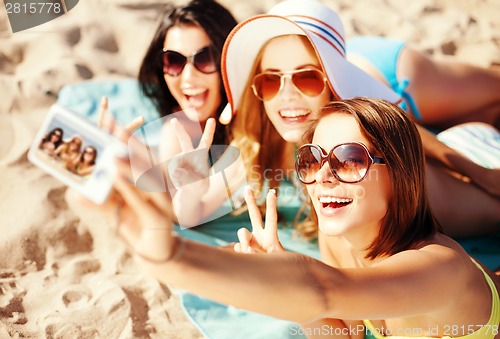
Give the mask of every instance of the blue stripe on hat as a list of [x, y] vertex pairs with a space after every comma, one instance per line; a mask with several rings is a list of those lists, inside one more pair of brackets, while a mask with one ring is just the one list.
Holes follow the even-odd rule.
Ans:
[[292, 20], [298, 24], [310, 26], [314, 27], [323, 32], [332, 39], [337, 42], [337, 43], [340, 47], [345, 55], [346, 53], [345, 48], [343, 43], [327, 30], [318, 25], [304, 21], [296, 20]]

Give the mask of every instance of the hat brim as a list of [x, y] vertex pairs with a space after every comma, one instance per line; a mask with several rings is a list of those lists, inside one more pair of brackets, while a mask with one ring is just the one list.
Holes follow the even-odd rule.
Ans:
[[237, 108], [244, 90], [248, 82], [253, 65], [259, 52], [266, 42], [275, 37], [294, 34], [306, 36], [313, 47], [328, 80], [330, 88], [339, 99], [348, 99], [361, 96], [384, 99], [395, 104], [401, 100], [400, 96], [387, 86], [374, 78], [347, 60], [341, 51], [320, 36], [304, 29], [293, 21], [285, 17], [268, 14], [264, 14], [247, 19], [235, 27], [225, 42], [222, 54], [222, 64], [221, 71], [228, 100], [233, 112]]

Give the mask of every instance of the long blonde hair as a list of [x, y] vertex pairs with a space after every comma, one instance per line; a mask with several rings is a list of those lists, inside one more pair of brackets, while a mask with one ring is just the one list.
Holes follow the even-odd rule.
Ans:
[[[260, 194], [266, 181], [270, 188], [277, 188], [285, 176], [284, 163], [285, 159], [282, 155], [286, 148], [287, 143], [278, 132], [268, 117], [264, 107], [263, 102], [256, 98], [251, 87], [254, 76], [262, 71], [261, 64], [263, 52], [269, 43], [275, 39], [283, 36], [279, 36], [269, 40], [263, 45], [256, 58], [253, 65], [249, 76], [246, 82], [238, 107], [236, 109], [237, 112], [231, 126], [233, 142], [240, 150], [245, 163], [245, 168], [247, 172], [247, 178], [256, 193]], [[307, 38], [301, 35], [292, 34], [300, 39], [306, 49], [309, 49], [313, 55], [316, 55], [313, 47]]]
[[244, 160], [248, 181], [253, 188], [256, 195], [260, 195], [262, 191], [265, 179], [269, 179], [269, 188], [276, 188], [279, 184], [279, 176], [273, 175], [266, 175], [266, 173], [271, 173], [283, 167], [282, 158], [276, 154], [281, 154], [285, 147], [287, 142], [284, 140], [268, 118], [262, 102], [256, 98], [251, 87], [253, 77], [261, 71], [260, 66], [263, 52], [269, 40], [262, 48], [254, 62], [251, 72], [243, 91], [241, 100], [237, 109], [237, 113], [232, 124], [231, 132], [234, 145], [239, 148]]

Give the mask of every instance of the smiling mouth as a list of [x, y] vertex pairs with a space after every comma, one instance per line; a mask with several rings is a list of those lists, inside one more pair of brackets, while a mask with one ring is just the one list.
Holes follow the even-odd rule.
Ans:
[[184, 91], [183, 93], [190, 106], [195, 108], [203, 106], [206, 101], [208, 94], [208, 90], [204, 89], [200, 90], [190, 91]]
[[342, 198], [327, 196], [322, 196], [318, 198], [318, 199], [321, 204], [322, 209], [336, 209], [348, 206], [350, 204], [353, 202], [353, 199], [347, 198]]
[[282, 119], [288, 122], [302, 122], [307, 120], [310, 114], [310, 110], [296, 109], [298, 110], [292, 109], [284, 109], [279, 111], [279, 114]]

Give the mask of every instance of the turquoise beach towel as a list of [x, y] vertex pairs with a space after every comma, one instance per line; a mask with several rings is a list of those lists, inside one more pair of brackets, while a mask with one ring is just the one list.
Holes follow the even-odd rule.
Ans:
[[118, 124], [123, 125], [128, 123], [136, 117], [143, 116], [147, 122], [160, 118], [152, 102], [141, 93], [137, 80], [133, 79], [126, 79], [117, 81], [88, 81], [66, 85], [61, 90], [58, 94], [58, 104], [74, 112], [84, 116], [95, 124], [97, 121], [97, 117], [102, 96], [107, 96], [109, 99], [109, 110], [115, 118]]
[[[206, 338], [219, 339], [304, 338], [297, 324], [223, 305], [182, 291], [176, 291], [180, 296], [183, 307], [187, 315]], [[67, 108], [82, 115], [95, 122], [102, 95], [108, 96], [110, 109], [119, 124], [126, 124], [140, 114], [149, 122], [159, 118], [153, 104], [141, 94], [136, 79], [102, 82], [91, 81], [67, 85], [59, 92], [58, 103]], [[183, 229], [177, 228], [177, 232], [183, 237], [215, 246], [222, 246], [237, 240], [235, 231], [242, 227], [251, 228], [247, 213], [237, 217], [228, 215], [193, 229]], [[466, 239], [458, 239], [463, 247], [473, 256], [493, 270], [500, 265], [500, 233], [496, 236]], [[279, 235], [286, 249], [319, 258], [317, 243], [304, 242], [291, 236], [294, 230], [290, 227], [280, 227]], [[474, 156], [480, 154], [470, 141], [473, 134], [478, 134], [477, 130], [464, 132], [458, 129], [438, 136], [445, 143], [462, 150], [465, 143], [468, 150], [466, 155]], [[291, 221], [302, 203], [293, 189], [285, 189], [279, 197], [278, 205], [286, 220]], [[491, 147], [500, 154], [500, 148], [497, 134], [497, 143]], [[481, 159], [474, 157], [480, 163], [485, 156], [482, 152]], [[482, 135], [489, 135], [490, 131], [482, 131]], [[500, 155], [495, 155], [493, 159], [500, 160]], [[499, 167], [488, 162], [487, 166]]]
[[[300, 326], [296, 323], [238, 309], [234, 307], [217, 303], [182, 291], [177, 291], [184, 309], [188, 316], [202, 333], [208, 338], [221, 339], [274, 338], [278, 339], [299, 338], [306, 338], [302, 333]], [[237, 241], [237, 229], [244, 227], [251, 230], [250, 220], [247, 213], [237, 216], [227, 215], [203, 225], [190, 229], [177, 230], [180, 236], [208, 244], [222, 246]], [[297, 194], [290, 183], [285, 182], [279, 191], [285, 193], [278, 196], [278, 205], [280, 213], [288, 225], [281, 226], [278, 231], [280, 239], [287, 250], [304, 254], [315, 258], [320, 259], [319, 250], [316, 242], [309, 242], [293, 237], [293, 228], [289, 226], [290, 221], [293, 220], [302, 203]]]

